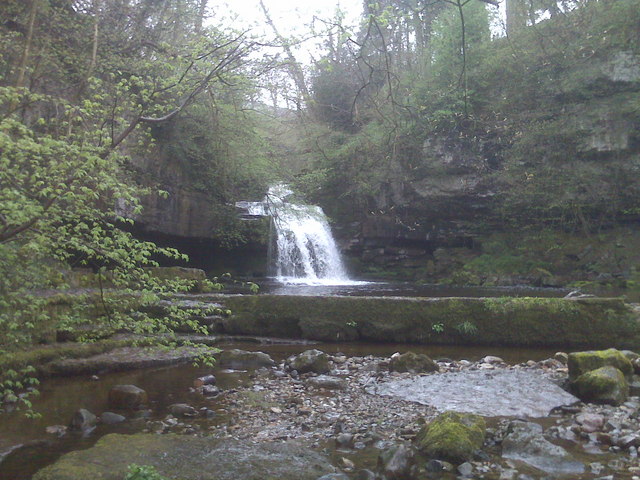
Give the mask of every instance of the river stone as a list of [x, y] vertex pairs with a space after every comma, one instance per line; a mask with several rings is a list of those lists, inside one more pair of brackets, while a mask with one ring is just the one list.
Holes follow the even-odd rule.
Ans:
[[275, 362], [268, 354], [261, 352], [252, 352], [236, 349], [232, 349], [221, 352], [218, 362], [221, 367], [229, 368], [238, 370], [251, 369], [258, 369], [264, 367], [270, 367], [275, 366]]
[[438, 365], [429, 357], [423, 354], [417, 354], [411, 351], [401, 354], [397, 354], [392, 356], [389, 363], [389, 370], [397, 372], [426, 373], [438, 371], [439, 369]]
[[184, 480], [262, 480], [273, 478], [280, 480], [312, 480], [335, 471], [327, 457], [310, 449], [293, 442], [271, 443], [253, 443], [227, 439], [200, 438], [191, 436], [169, 434], [165, 435], [143, 434], [128, 435], [110, 434], [101, 438], [94, 447], [65, 454], [55, 463], [37, 472], [32, 480], [122, 480], [126, 475], [128, 465], [133, 464], [154, 466], [162, 476]]
[[313, 372], [319, 374], [328, 373], [330, 370], [328, 356], [323, 352], [316, 349], [308, 350], [298, 355], [290, 357], [287, 361], [287, 365], [291, 370], [295, 370], [300, 374]]
[[176, 403], [178, 404], [173, 404], [169, 406], [169, 412], [173, 415], [177, 417], [192, 417], [197, 416], [198, 412], [193, 406], [183, 403]]
[[619, 350], [611, 348], [606, 350], [592, 351], [574, 352], [569, 354], [568, 362], [569, 376], [570, 380], [574, 380], [588, 372], [606, 366], [612, 366], [618, 369], [629, 379], [633, 373], [633, 367], [630, 360]]
[[589, 402], [619, 406], [627, 400], [629, 393], [629, 385], [623, 373], [618, 369], [612, 366], [606, 366], [587, 372], [577, 378], [572, 384], [572, 388], [581, 400]]
[[559, 406], [572, 404], [580, 400], [568, 393], [536, 371], [518, 370], [490, 370], [470, 371], [453, 372], [407, 379], [393, 380], [368, 387], [366, 391], [371, 394], [387, 395], [422, 404], [432, 406], [441, 411], [447, 410], [472, 413], [485, 416], [505, 416], [546, 417], [551, 410]]
[[72, 417], [70, 424], [70, 429], [75, 430], [86, 431], [95, 428], [97, 423], [97, 419], [96, 415], [85, 409], [80, 409], [76, 411]]
[[549, 474], [578, 474], [583, 473], [585, 469], [584, 464], [576, 460], [562, 447], [552, 444], [543, 437], [543, 430], [541, 426], [532, 422], [514, 421], [509, 424], [507, 436], [502, 441], [502, 454], [504, 458], [522, 461]]
[[109, 392], [108, 397], [109, 407], [116, 409], [135, 409], [147, 403], [148, 398], [146, 392], [142, 389], [134, 385], [115, 385]]
[[104, 412], [100, 417], [101, 424], [102, 423], [107, 425], [111, 425], [121, 423], [125, 421], [127, 419], [123, 416], [112, 412]]
[[343, 379], [336, 377], [325, 375], [318, 375], [320, 376], [310, 378], [308, 381], [309, 384], [317, 388], [322, 388], [332, 390], [342, 390], [346, 389], [346, 383]]
[[383, 451], [379, 454], [378, 461], [378, 470], [383, 473], [385, 478], [391, 480], [406, 478], [409, 473], [414, 455], [414, 451], [411, 449], [403, 445], [394, 445]]
[[482, 448], [486, 430], [486, 425], [484, 419], [478, 415], [453, 412], [445, 412], [437, 417], [430, 423], [421, 428], [416, 437], [418, 449], [427, 457], [444, 460], [457, 464], [470, 460], [476, 452]]

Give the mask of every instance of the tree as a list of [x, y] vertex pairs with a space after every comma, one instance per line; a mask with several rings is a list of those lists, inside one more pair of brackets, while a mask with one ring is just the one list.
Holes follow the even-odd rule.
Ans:
[[[48, 306], [51, 289], [61, 286], [61, 271], [81, 264], [94, 269], [100, 281], [127, 292], [138, 290], [140, 302], [153, 302], [168, 286], [154, 278], [145, 267], [157, 265], [158, 257], [184, 258], [175, 250], [139, 240], [120, 227], [133, 222], [141, 207], [139, 198], [154, 189], [142, 187], [134, 157], [145, 155], [153, 142], [152, 127], [172, 123], [204, 94], [210, 94], [240, 82], [246, 70], [251, 44], [242, 33], [207, 26], [196, 36], [197, 22], [191, 20], [187, 29], [178, 19], [195, 19], [196, 3], [184, 0], [175, 2], [143, 0], [124, 2], [35, 0], [29, 3], [11, 2], [0, 14], [0, 40], [9, 47], [0, 53], [0, 275], [0, 350], [13, 351], [37, 340], [55, 319], [58, 328], [87, 320], [83, 310], [54, 319]], [[100, 287], [99, 304], [100, 320], [109, 330], [126, 329], [135, 333], [170, 332], [177, 322], [190, 320], [182, 313], [153, 321], [147, 315], [133, 315], [127, 299], [107, 294]], [[0, 377], [0, 392], [11, 392], [16, 380]], [[170, 288], [186, 289], [189, 282], [176, 282]]]

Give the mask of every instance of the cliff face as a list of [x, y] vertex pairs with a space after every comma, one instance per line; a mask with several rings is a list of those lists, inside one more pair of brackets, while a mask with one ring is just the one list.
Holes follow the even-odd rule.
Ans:
[[590, 60], [588, 69], [563, 71], [559, 82], [551, 87], [552, 95], [541, 100], [538, 108], [520, 111], [489, 129], [428, 136], [424, 141], [419, 157], [408, 166], [397, 166], [390, 176], [384, 192], [376, 198], [377, 209], [361, 221], [358, 232], [344, 242], [351, 254], [365, 265], [364, 269], [393, 268], [423, 268], [422, 276], [432, 280], [451, 271], [451, 256], [473, 256], [482, 252], [482, 245], [491, 234], [498, 232], [517, 232], [529, 218], [562, 230], [573, 221], [580, 232], [612, 228], [617, 224], [637, 221], [640, 163], [640, 55], [623, 50]]

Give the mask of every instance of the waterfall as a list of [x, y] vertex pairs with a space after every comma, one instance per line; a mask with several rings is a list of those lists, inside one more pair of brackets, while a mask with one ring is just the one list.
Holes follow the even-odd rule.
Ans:
[[262, 202], [237, 202], [237, 206], [245, 210], [245, 217], [271, 216], [269, 256], [270, 271], [277, 280], [287, 283], [320, 284], [343, 284], [356, 283], [349, 280], [344, 267], [336, 244], [333, 238], [326, 216], [320, 207], [289, 202], [288, 198], [294, 193], [285, 185], [280, 184], [271, 187]]

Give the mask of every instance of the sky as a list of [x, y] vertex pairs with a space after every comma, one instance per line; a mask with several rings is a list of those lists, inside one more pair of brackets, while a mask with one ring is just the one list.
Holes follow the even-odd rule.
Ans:
[[[362, 9], [362, 0], [263, 0], [270, 13], [272, 19], [283, 36], [295, 35], [304, 38], [309, 36], [309, 27], [315, 15], [325, 19], [333, 17], [337, 7], [346, 13], [345, 21], [346, 25], [357, 25]], [[232, 25], [243, 30], [250, 26], [255, 33], [265, 33], [272, 38], [272, 32], [267, 26], [258, 0], [210, 0], [209, 7], [214, 16], [219, 20], [223, 17], [234, 19]], [[307, 52], [314, 52], [315, 40], [310, 40], [297, 51], [302, 57], [298, 60], [308, 61]], [[229, 25], [229, 21], [224, 23]]]

